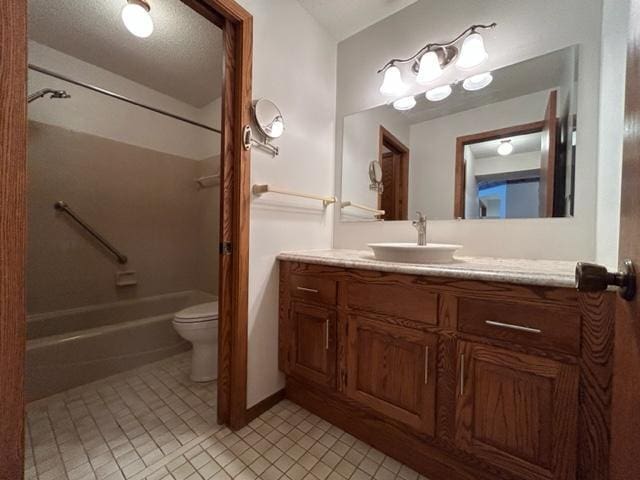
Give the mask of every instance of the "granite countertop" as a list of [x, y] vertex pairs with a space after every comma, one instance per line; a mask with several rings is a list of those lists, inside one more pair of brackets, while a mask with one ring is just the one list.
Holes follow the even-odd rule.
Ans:
[[576, 262], [562, 261], [455, 256], [455, 263], [441, 264], [417, 264], [389, 262], [376, 260], [371, 251], [363, 250], [329, 249], [331, 250], [311, 250], [282, 252], [277, 256], [279, 260], [295, 261], [348, 268], [353, 268], [419, 275], [449, 277], [465, 279], [494, 281], [528, 285], [575, 288], [574, 273]]

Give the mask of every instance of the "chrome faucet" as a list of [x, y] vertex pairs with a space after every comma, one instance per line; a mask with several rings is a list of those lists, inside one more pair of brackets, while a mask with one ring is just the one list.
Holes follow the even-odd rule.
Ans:
[[417, 219], [412, 222], [412, 225], [417, 229], [418, 233], [418, 245], [423, 246], [427, 244], [426, 239], [427, 219], [425, 215], [421, 212], [417, 210]]

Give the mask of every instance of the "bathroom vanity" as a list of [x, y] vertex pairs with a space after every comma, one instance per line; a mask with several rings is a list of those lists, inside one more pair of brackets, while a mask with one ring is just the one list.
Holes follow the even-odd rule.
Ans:
[[285, 253], [280, 255], [279, 367], [286, 375], [286, 397], [432, 479], [449, 479], [563, 479], [607, 479], [609, 416], [613, 330], [613, 293], [585, 294], [575, 291], [573, 275], [574, 263], [566, 262], [464, 258], [453, 264], [421, 266], [377, 261], [365, 252], [336, 250]]

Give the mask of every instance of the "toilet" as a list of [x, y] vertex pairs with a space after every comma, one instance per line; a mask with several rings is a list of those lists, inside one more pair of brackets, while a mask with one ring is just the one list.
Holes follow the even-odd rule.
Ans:
[[193, 348], [190, 380], [197, 382], [207, 382], [217, 379], [218, 343], [218, 301], [191, 306], [176, 313], [172, 323], [177, 333], [186, 340], [192, 343]]

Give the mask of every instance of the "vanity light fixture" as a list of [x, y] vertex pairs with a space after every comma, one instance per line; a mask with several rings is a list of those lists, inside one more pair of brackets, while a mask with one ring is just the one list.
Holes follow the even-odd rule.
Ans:
[[429, 51], [423, 55], [419, 63], [419, 70], [417, 75], [416, 82], [421, 85], [426, 85], [441, 76], [443, 72], [438, 55], [434, 51]]
[[443, 100], [449, 97], [452, 93], [452, 89], [450, 85], [445, 85], [443, 86], [437, 87], [427, 91], [424, 96], [430, 101], [433, 102], [438, 102]]
[[[463, 69], [475, 68], [488, 58], [482, 37], [478, 31], [485, 29], [493, 29], [498, 24], [494, 23], [486, 25], [472, 25], [451, 41], [443, 43], [429, 43], [424, 46], [413, 55], [405, 59], [396, 58], [389, 61], [377, 72], [385, 74], [379, 91], [384, 95], [393, 96], [399, 96], [406, 91], [407, 86], [402, 79], [402, 74], [397, 65], [411, 63], [413, 73], [417, 76], [416, 80], [418, 84], [425, 85], [440, 77], [446, 67], [456, 60], [455, 65]], [[462, 44], [459, 51], [458, 45], [461, 40]]]
[[487, 72], [475, 75], [474, 75], [464, 80], [463, 84], [463, 88], [468, 91], [477, 91], [482, 89], [486, 87], [493, 82], [493, 78], [491, 72]]
[[512, 142], [511, 144], [511, 139], [507, 139], [509, 140], [502, 140], [499, 146], [498, 147], [497, 152], [502, 156], [506, 156], [510, 155], [513, 151], [514, 148]]
[[393, 102], [393, 107], [397, 110], [401, 111], [405, 111], [410, 110], [416, 106], [416, 99], [412, 96], [408, 96], [399, 99]]
[[380, 92], [384, 95], [391, 96], [398, 96], [404, 93], [407, 89], [407, 85], [403, 82], [401, 74], [399, 67], [391, 66], [385, 70], [383, 83], [380, 88]]
[[457, 67], [464, 70], [470, 70], [480, 65], [488, 58], [488, 54], [485, 48], [482, 36], [478, 33], [474, 32], [465, 38], [461, 48], [460, 53], [456, 62]]
[[140, 38], [147, 38], [153, 33], [154, 27], [153, 21], [150, 15], [150, 6], [147, 0], [127, 0], [127, 4], [122, 8], [121, 16], [124, 24], [130, 33]]

